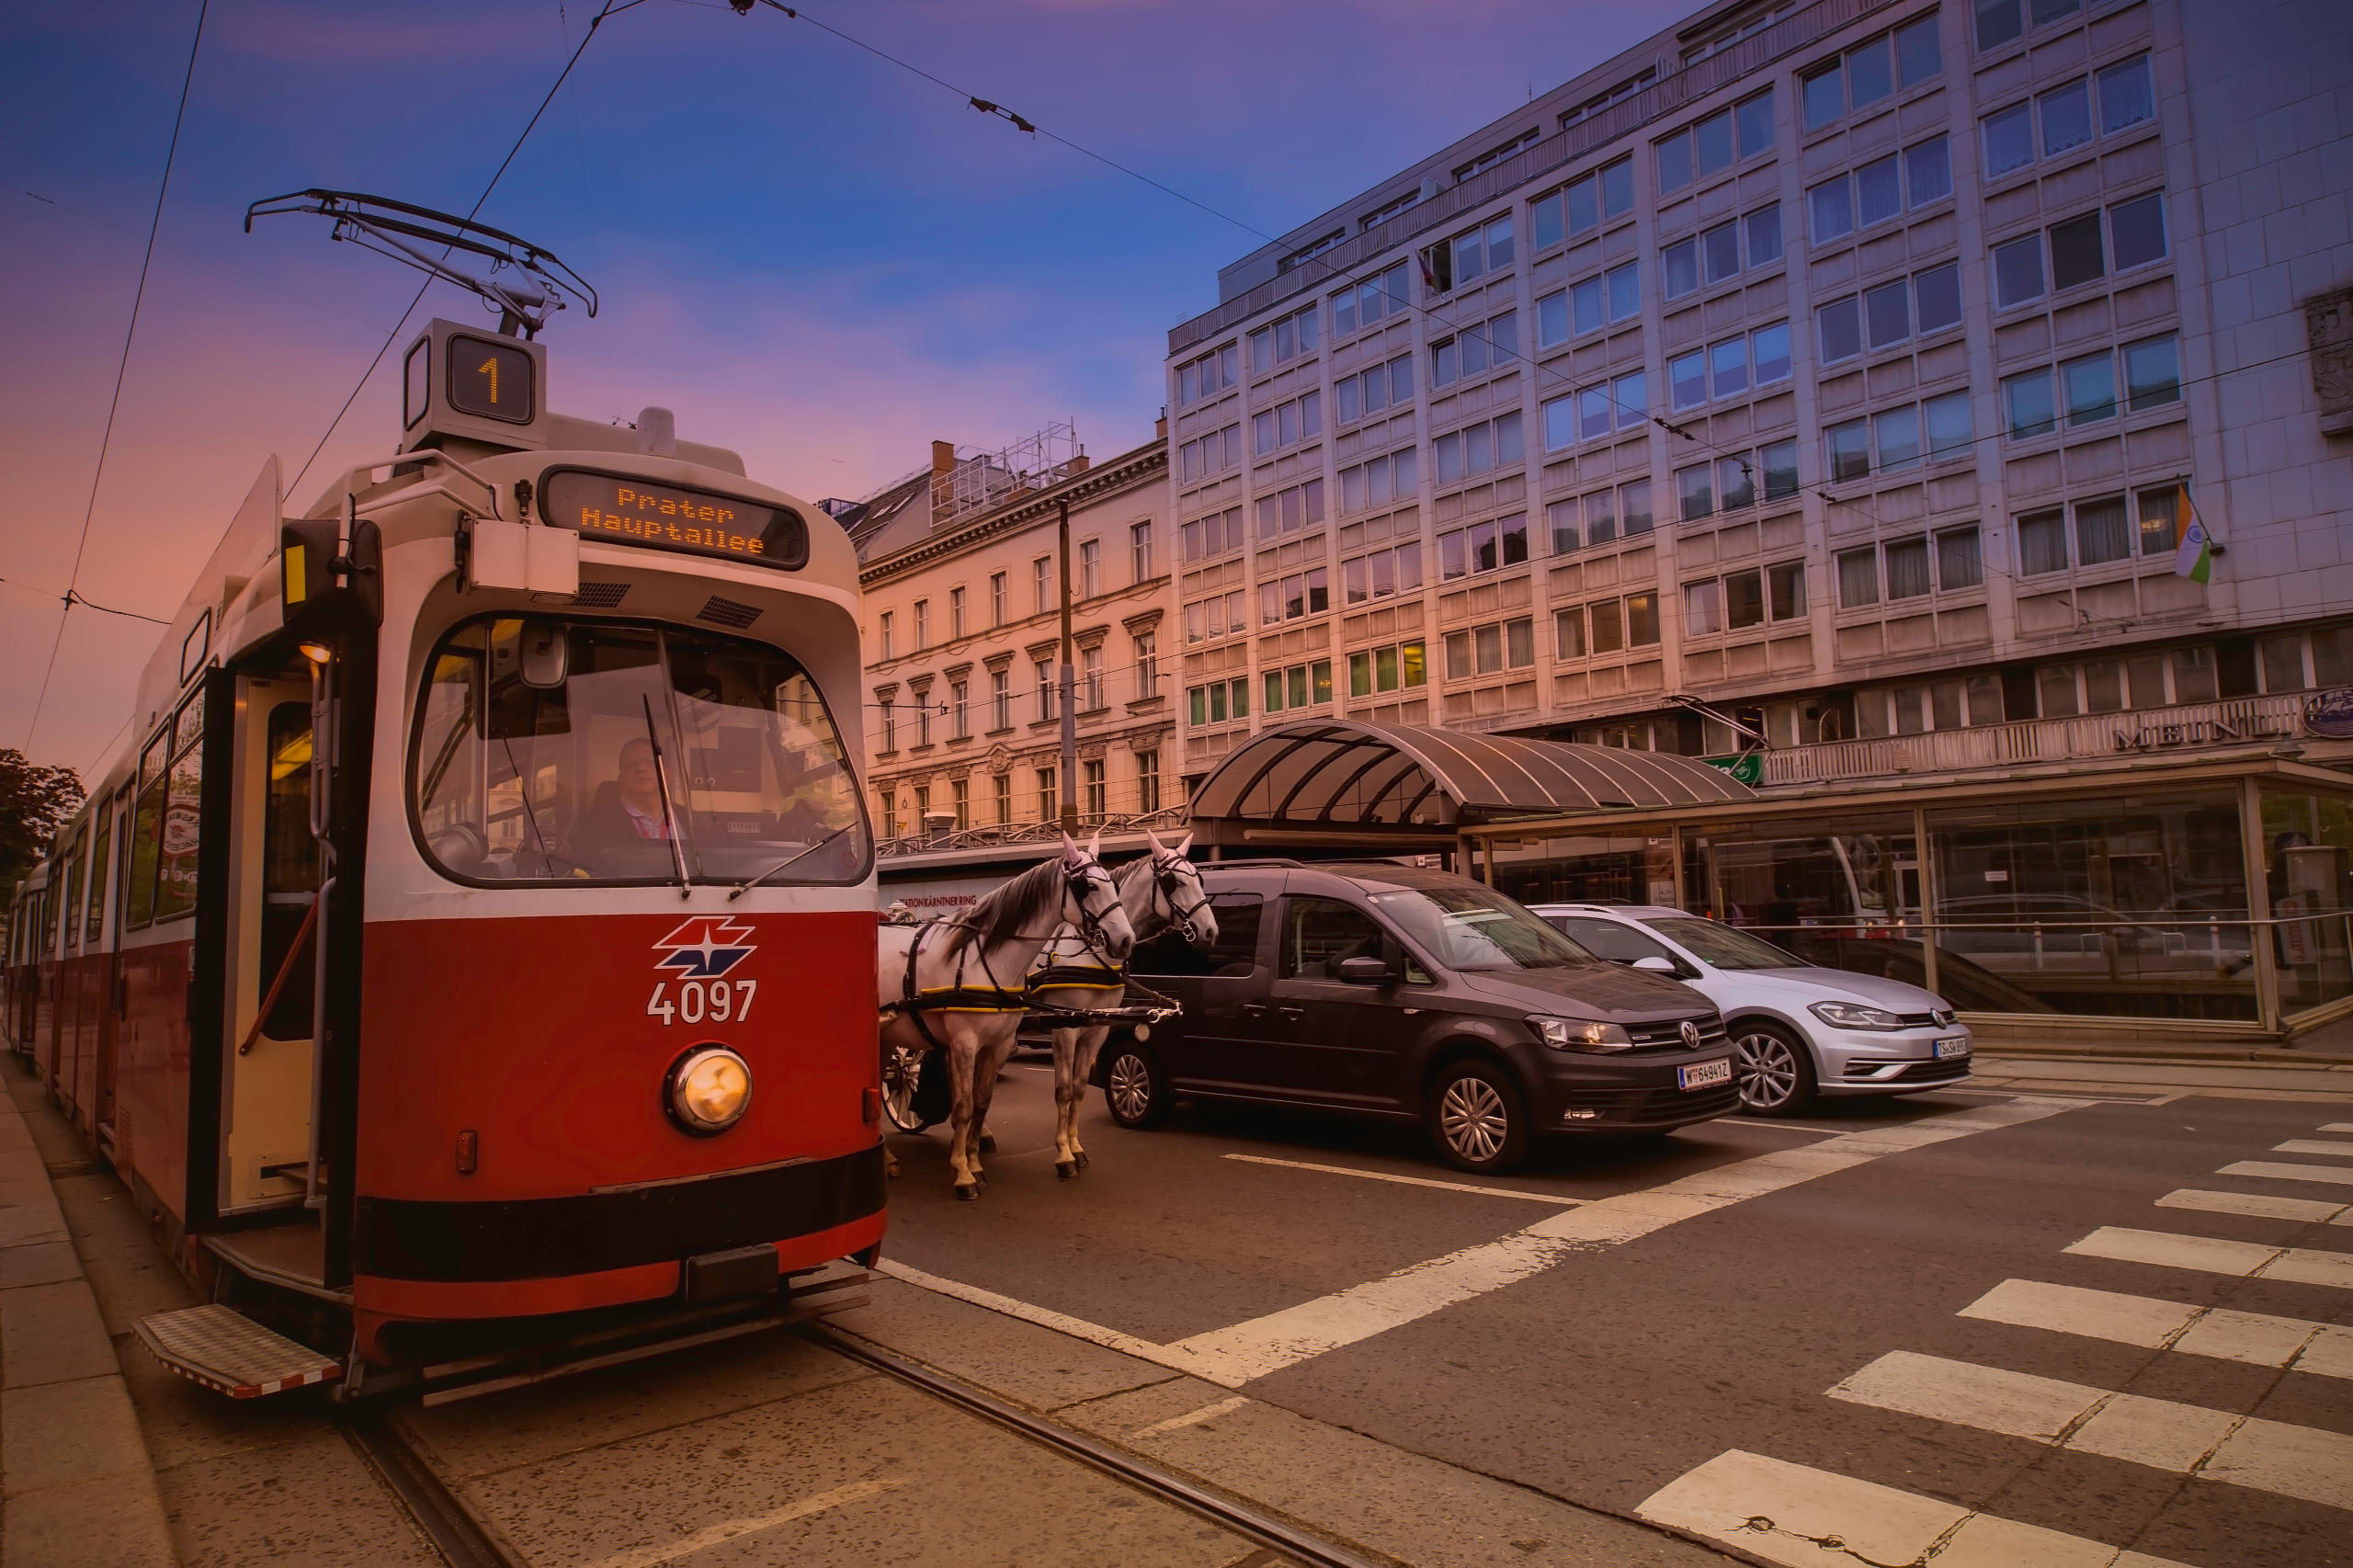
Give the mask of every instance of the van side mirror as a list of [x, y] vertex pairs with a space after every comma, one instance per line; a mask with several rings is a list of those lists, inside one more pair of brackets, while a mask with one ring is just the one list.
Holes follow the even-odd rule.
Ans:
[[1365, 985], [1387, 985], [1395, 980], [1395, 972], [1384, 960], [1373, 957], [1361, 956], [1343, 959], [1338, 966], [1336, 979], [1345, 983]]
[[1649, 955], [1633, 960], [1630, 967], [1637, 971], [1672, 977], [1678, 972], [1677, 966], [1671, 959], [1657, 955]]

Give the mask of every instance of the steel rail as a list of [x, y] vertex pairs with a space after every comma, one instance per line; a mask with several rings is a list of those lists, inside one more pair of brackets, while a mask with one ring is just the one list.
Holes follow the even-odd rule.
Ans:
[[872, 1346], [820, 1322], [798, 1325], [801, 1335], [1120, 1482], [1155, 1496], [1310, 1568], [1390, 1568], [1394, 1559], [1366, 1557], [1322, 1540], [1279, 1519], [1251, 1509], [1179, 1478], [1117, 1449]]
[[423, 1536], [449, 1568], [528, 1568], [523, 1560], [506, 1551], [472, 1513], [399, 1427], [396, 1415], [380, 1411], [358, 1411], [342, 1416], [337, 1423], [348, 1442], [384, 1483]]

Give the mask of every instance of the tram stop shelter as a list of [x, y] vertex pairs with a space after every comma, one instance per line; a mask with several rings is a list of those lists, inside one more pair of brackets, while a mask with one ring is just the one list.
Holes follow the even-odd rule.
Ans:
[[1753, 790], [1697, 757], [1438, 729], [1311, 721], [1264, 731], [1225, 756], [1192, 792], [1194, 838], [1218, 857], [1438, 854], [1523, 902], [1665, 904], [1741, 926], [1813, 962], [1906, 980], [1949, 997], [1982, 1036], [2046, 1041], [2166, 1041], [2336, 1050], [2353, 1043], [2353, 777], [2277, 741], [2185, 754], [2139, 753], [1927, 777], [1824, 780]]

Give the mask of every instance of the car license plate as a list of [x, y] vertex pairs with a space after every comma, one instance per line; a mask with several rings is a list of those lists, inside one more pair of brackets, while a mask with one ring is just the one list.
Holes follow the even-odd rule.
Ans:
[[1728, 1059], [1685, 1065], [1677, 1069], [1679, 1088], [1686, 1091], [1726, 1084], [1732, 1081], [1732, 1064]]
[[1936, 1040], [1935, 1051], [1936, 1057], [1940, 1060], [1965, 1057], [1971, 1052], [1971, 1041], [1966, 1038], [1952, 1038]]

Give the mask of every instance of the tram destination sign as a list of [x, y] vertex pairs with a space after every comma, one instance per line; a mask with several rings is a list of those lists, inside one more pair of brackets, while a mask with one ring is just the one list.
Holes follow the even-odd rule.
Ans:
[[722, 494], [651, 483], [638, 478], [568, 469], [550, 472], [542, 482], [542, 515], [553, 526], [574, 528], [585, 539], [691, 553], [793, 570], [807, 564], [808, 537], [804, 520], [793, 510]]

